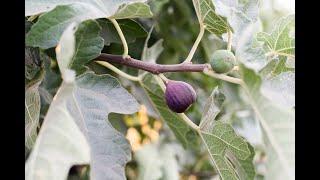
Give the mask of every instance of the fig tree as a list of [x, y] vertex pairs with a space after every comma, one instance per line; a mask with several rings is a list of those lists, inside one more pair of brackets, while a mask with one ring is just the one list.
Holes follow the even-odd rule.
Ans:
[[236, 62], [236, 61], [235, 57], [231, 51], [227, 50], [219, 50], [215, 51], [210, 62], [212, 69], [217, 73], [226, 73], [232, 70]]
[[173, 111], [177, 113], [181, 113], [185, 111], [195, 102], [196, 98], [196, 93], [192, 86], [187, 83], [180, 81], [169, 80], [166, 84], [165, 97], [166, 103], [169, 108]]

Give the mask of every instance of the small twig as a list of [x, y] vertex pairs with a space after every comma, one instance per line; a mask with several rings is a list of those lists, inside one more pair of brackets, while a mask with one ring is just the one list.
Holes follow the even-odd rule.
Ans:
[[153, 76], [155, 77], [155, 79], [160, 87], [161, 87], [162, 91], [165, 92], [166, 88], [166, 86], [162, 80], [158, 75]]
[[40, 15], [38, 14], [30, 16], [27, 20], [28, 21], [32, 22], [33, 21]]
[[241, 79], [228, 76], [224, 74], [218, 74], [213, 71], [204, 71], [204, 74], [208, 75], [214, 78], [220, 79], [228, 82], [237, 84], [242, 85], [243, 83], [243, 81]]
[[109, 63], [104, 61], [94, 61], [97, 63], [101, 65], [106, 67], [114, 72], [119, 75], [127, 79], [134, 81], [139, 81], [140, 79], [139, 77], [133, 76], [126, 73], [120, 70], [116, 67]]
[[96, 60], [103, 61], [120, 64], [135, 68], [144, 70], [150, 72], [154, 74], [158, 74], [168, 72], [201, 72], [210, 67], [208, 64], [193, 64], [185, 63], [169, 65], [165, 65], [148, 62], [143, 61], [134, 59], [130, 57], [125, 57], [125, 58], [120, 55], [116, 55], [106, 54], [102, 53], [101, 55], [96, 58]]
[[228, 39], [227, 50], [231, 51], [232, 45], [232, 34], [231, 30], [228, 30], [227, 36], [228, 34]]
[[123, 53], [123, 57], [127, 57], [128, 55], [128, 46], [124, 35], [119, 25], [115, 19], [109, 19], [113, 24], [115, 27], [122, 42], [124, 51]]
[[200, 127], [198, 126], [194, 123], [193, 122], [192, 120], [187, 117], [184, 113], [178, 113], [179, 116], [183, 119], [186, 124], [187, 124], [193, 129], [199, 133], [200, 133]]
[[184, 63], [186, 63], [191, 62], [191, 61], [198, 46], [204, 34], [205, 29], [203, 25], [200, 25], [200, 31], [196, 40], [194, 43], [192, 48], [189, 53], [187, 57], [184, 61]]
[[162, 74], [159, 74], [159, 77], [166, 83], [164, 84], [168, 83], [169, 79]]
[[234, 71], [239, 71], [239, 66], [233, 66], [235, 67], [231, 70]]

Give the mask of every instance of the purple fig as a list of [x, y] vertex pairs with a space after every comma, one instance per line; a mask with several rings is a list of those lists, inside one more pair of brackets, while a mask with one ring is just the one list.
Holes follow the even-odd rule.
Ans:
[[177, 113], [181, 113], [187, 110], [196, 100], [196, 93], [192, 86], [187, 83], [180, 81], [169, 80], [166, 84], [165, 98], [166, 102], [166, 103], [171, 110]]

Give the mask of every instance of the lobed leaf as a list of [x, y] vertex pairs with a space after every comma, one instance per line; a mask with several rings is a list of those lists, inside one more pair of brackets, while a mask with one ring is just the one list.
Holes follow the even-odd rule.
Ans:
[[210, 32], [220, 36], [224, 33], [229, 32], [227, 31], [232, 30], [227, 21], [225, 17], [218, 15], [215, 9], [215, 7], [212, 1], [213, 0], [193, 0], [193, 4], [198, 18], [200, 24], [204, 25], [206, 29]]
[[[250, 144], [241, 137], [236, 134], [231, 125], [222, 122], [215, 119], [218, 114], [223, 103], [225, 98], [225, 96], [215, 88], [207, 101], [206, 105], [200, 125], [200, 135], [210, 155], [210, 157], [221, 178], [224, 179], [254, 179], [255, 173], [254, 167], [252, 163], [254, 152]], [[233, 164], [235, 167], [234, 169]]]
[[289, 15], [289, 16], [282, 18], [276, 23], [274, 28], [270, 34], [263, 32], [258, 33], [257, 39], [263, 42], [265, 46], [265, 50], [267, 53], [271, 53], [277, 55], [290, 56], [294, 55], [295, 51], [295, 40], [294, 35], [290, 34], [293, 29], [294, 31], [295, 16], [293, 15]]
[[60, 70], [63, 74], [63, 82], [58, 92], [53, 99], [34, 147], [26, 164], [26, 175], [27, 179], [66, 179], [71, 166], [77, 164], [85, 164], [90, 163], [91, 168], [89, 176], [93, 179], [125, 179], [124, 171], [124, 167], [131, 157], [130, 145], [122, 134], [113, 128], [110, 122], [106, 121], [109, 113], [113, 112], [117, 113], [130, 114], [138, 111], [138, 105], [134, 98], [124, 89], [120, 85], [116, 79], [108, 75], [96, 75], [90, 72], [85, 73], [74, 79], [68, 76], [71, 70], [69, 68], [74, 53], [75, 39], [75, 25], [71, 24], [63, 34], [58, 46], [57, 55], [57, 59]]
[[73, 101], [74, 105], [69, 107], [72, 115], [75, 121], [86, 138], [90, 147], [91, 166], [90, 175], [92, 179], [125, 179], [124, 169], [125, 165], [131, 158], [131, 149], [129, 143], [121, 133], [114, 129], [109, 121], [106, 121], [109, 113], [131, 114], [138, 111], [139, 106], [135, 99], [122, 87], [116, 79], [108, 75], [96, 75], [92, 73], [86, 73], [77, 77], [77, 85], [73, 94]]

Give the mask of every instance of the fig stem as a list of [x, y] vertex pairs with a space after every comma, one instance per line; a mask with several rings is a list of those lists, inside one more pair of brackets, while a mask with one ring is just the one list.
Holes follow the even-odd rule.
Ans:
[[194, 43], [187, 57], [184, 61], [184, 63], [192, 62], [191, 61], [192, 59], [196, 50], [197, 50], [197, 48], [204, 34], [205, 30], [205, 29], [204, 25], [200, 24], [200, 31], [195, 42]]
[[227, 50], [231, 51], [232, 45], [232, 34], [231, 30], [228, 30], [227, 35], [228, 35], [228, 39]]
[[243, 81], [241, 79], [228, 76], [224, 74], [218, 74], [211, 70], [209, 71], [204, 71], [204, 75], [205, 74], [214, 78], [220, 79], [222, 80], [236, 84], [242, 85], [243, 83]]
[[194, 123], [193, 122], [192, 120], [187, 117], [189, 116], [187, 116], [183, 113], [178, 113], [181, 118], [183, 119], [186, 124], [199, 133], [200, 131], [200, 127], [198, 126]]
[[139, 81], [140, 79], [139, 77], [133, 76], [126, 73], [122, 71], [116, 67], [109, 63], [104, 61], [94, 61], [97, 63], [101, 65], [106, 67], [117, 74], [127, 79], [134, 81]]
[[168, 83], [169, 79], [162, 74], [159, 74], [159, 77], [164, 81], [165, 85]]
[[115, 19], [109, 19], [113, 24], [117, 31], [123, 45], [123, 57], [128, 57], [128, 46], [124, 35], [119, 25]]

